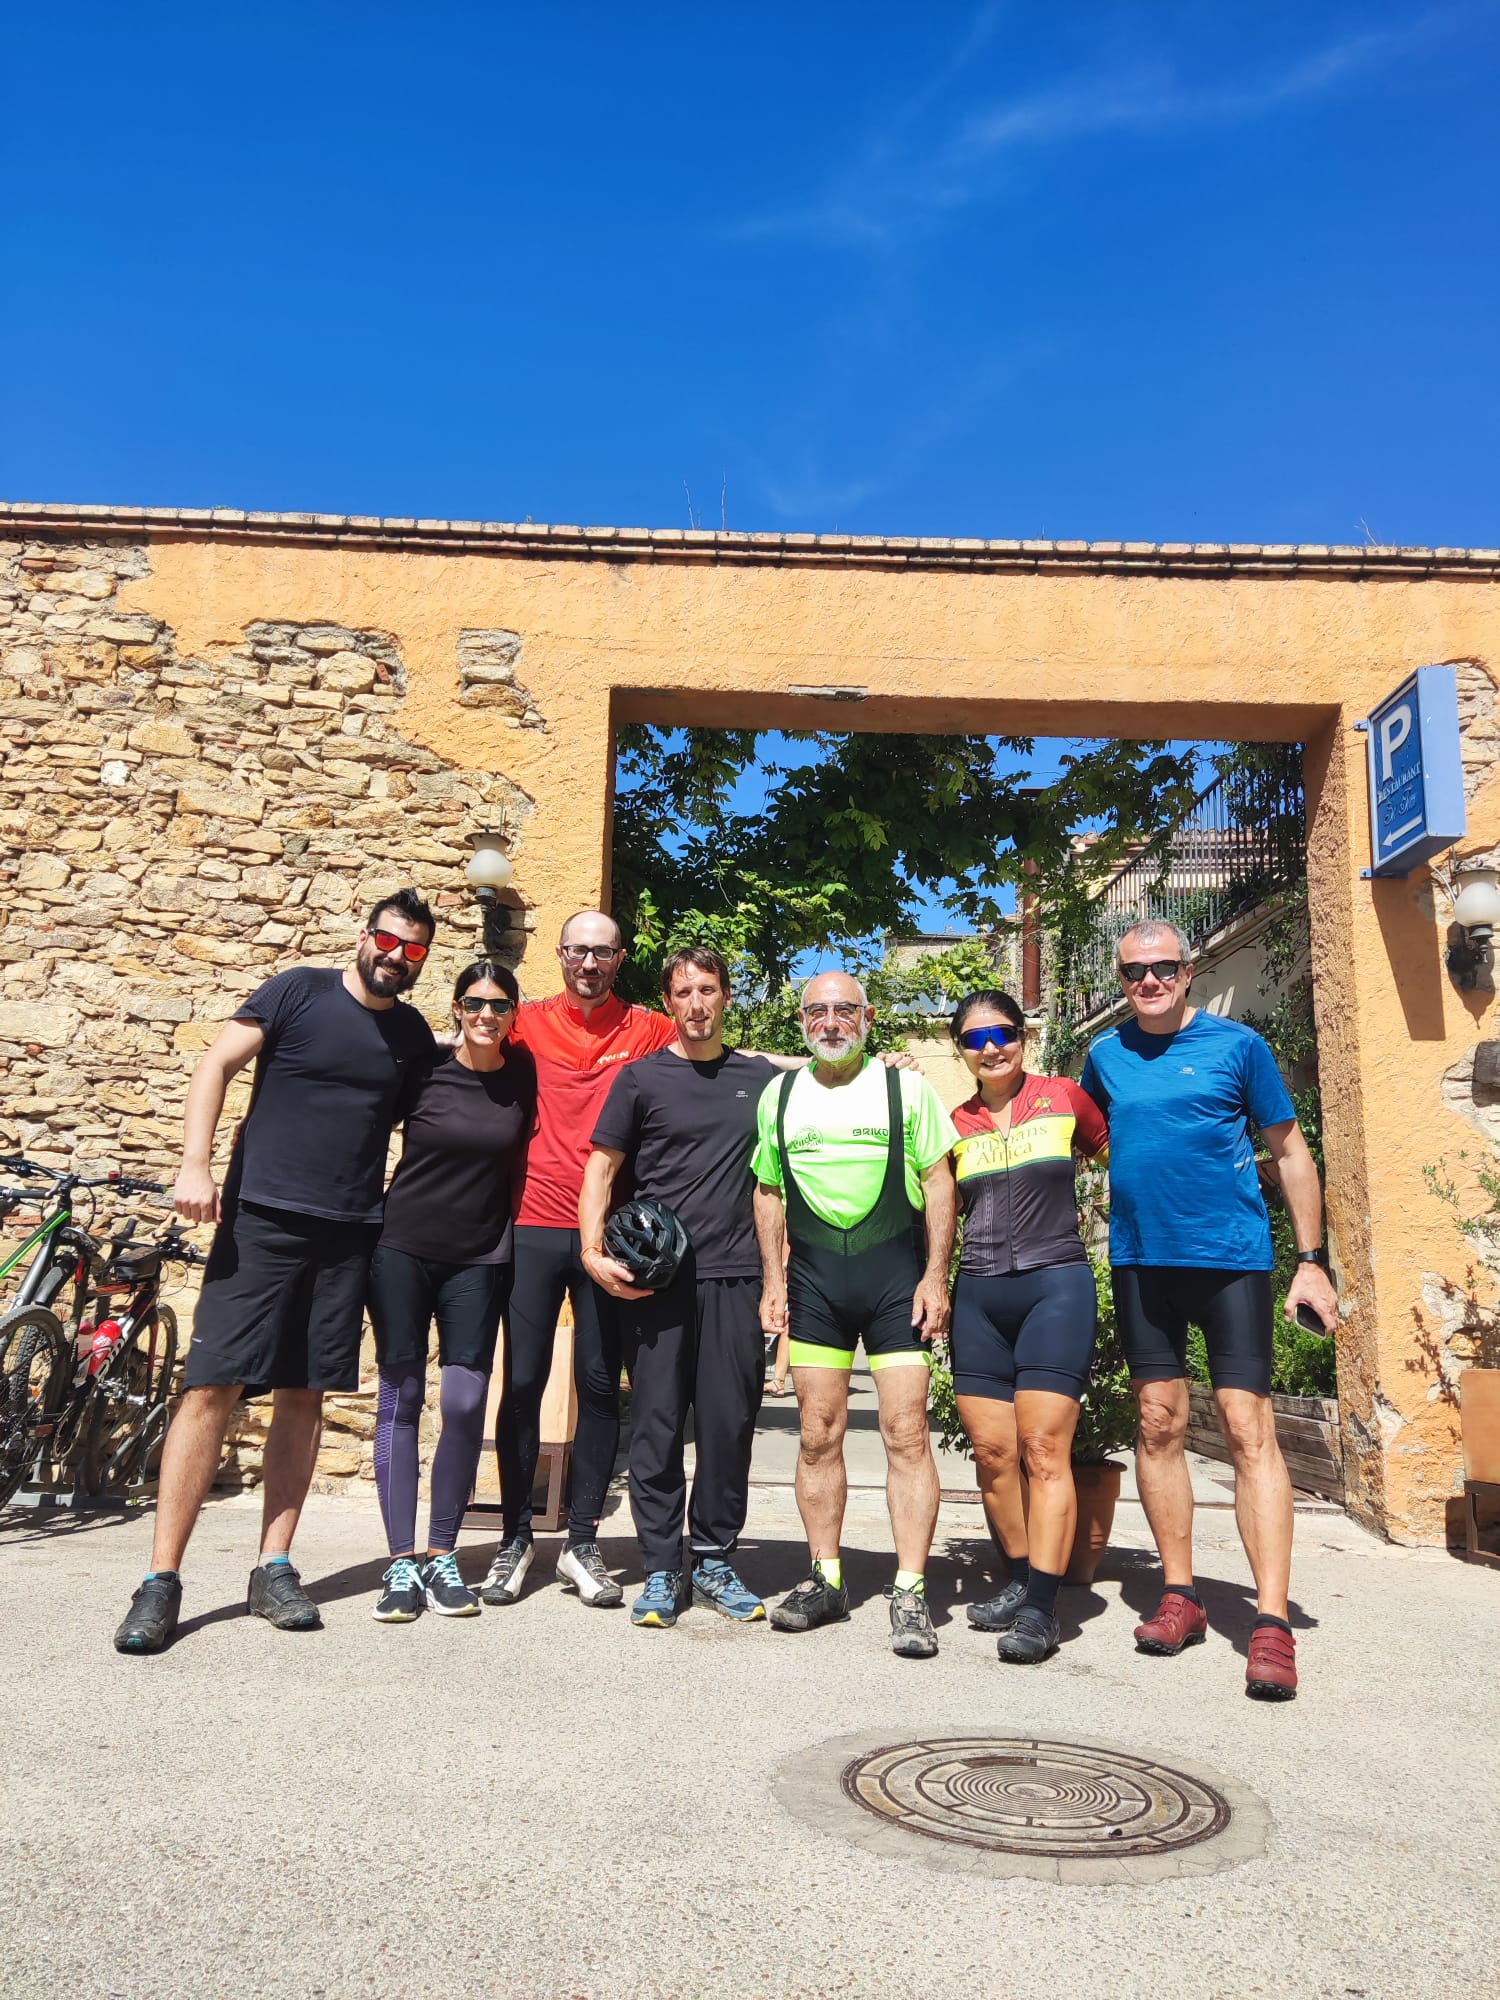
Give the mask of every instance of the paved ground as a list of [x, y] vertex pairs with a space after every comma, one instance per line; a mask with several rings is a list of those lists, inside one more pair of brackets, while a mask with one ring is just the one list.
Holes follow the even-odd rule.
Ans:
[[[382, 1629], [367, 1616], [382, 1558], [373, 1502], [323, 1498], [310, 1506], [299, 1554], [328, 1620], [323, 1634], [282, 1636], [242, 1615], [257, 1510], [241, 1498], [212, 1504], [192, 1550], [183, 1634], [159, 1660], [120, 1660], [108, 1636], [146, 1562], [149, 1520], [0, 1518], [0, 1567], [8, 1625], [0, 1863], [0, 1992], [22, 1996], [557, 1996], [1016, 1996], [1475, 1996], [1500, 1992], [1500, 1577], [1441, 1555], [1388, 1549], [1328, 1511], [1302, 1517], [1297, 1577], [1303, 1696], [1269, 1708], [1242, 1698], [1248, 1576], [1223, 1504], [1201, 1516], [1201, 1572], [1215, 1636], [1176, 1662], [1136, 1655], [1128, 1630], [1155, 1585], [1139, 1509], [1127, 1501], [1098, 1585], [1064, 1593], [1065, 1648], [1042, 1669], [1003, 1668], [961, 1611], [988, 1583], [976, 1508], [945, 1504], [931, 1586], [943, 1651], [931, 1664], [891, 1658], [880, 1592], [893, 1566], [879, 1491], [856, 1485], [845, 1549], [856, 1609], [850, 1625], [796, 1640], [691, 1612], [671, 1634], [631, 1630], [622, 1614], [590, 1613], [552, 1586], [549, 1548], [521, 1605], [477, 1619]], [[824, 1739], [870, 1729], [902, 1735], [983, 1730], [1103, 1739], [1216, 1767], [1264, 1797], [1273, 1817], [1267, 1857], [1197, 1881], [1089, 1889], [947, 1875], [861, 1850], [787, 1815], [771, 1789], [785, 1759]], [[744, 1572], [769, 1593], [799, 1577], [804, 1551], [788, 1491], [756, 1487]], [[618, 1511], [607, 1524], [607, 1554], [633, 1578], [634, 1548]], [[781, 1408], [770, 1409], [762, 1475], [786, 1462]], [[856, 1449], [856, 1482], [879, 1477], [869, 1433]], [[490, 1542], [468, 1536], [465, 1567], [482, 1573]], [[1229, 1497], [1201, 1466], [1204, 1497]]]

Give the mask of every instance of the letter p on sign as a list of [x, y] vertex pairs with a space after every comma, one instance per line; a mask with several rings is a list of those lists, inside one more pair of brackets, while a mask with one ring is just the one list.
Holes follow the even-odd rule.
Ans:
[[1380, 721], [1378, 727], [1378, 749], [1380, 782], [1384, 783], [1391, 778], [1394, 755], [1410, 737], [1413, 719], [1411, 705], [1404, 703], [1391, 709]]

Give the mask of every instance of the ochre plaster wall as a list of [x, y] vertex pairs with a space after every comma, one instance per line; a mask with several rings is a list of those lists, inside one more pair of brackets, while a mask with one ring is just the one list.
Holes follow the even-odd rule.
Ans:
[[[322, 623], [392, 636], [407, 674], [399, 733], [451, 771], [503, 778], [531, 803], [517, 851], [517, 886], [536, 926], [520, 975], [532, 995], [556, 984], [550, 947], [567, 912], [605, 894], [613, 725], [622, 718], [808, 727], [1303, 739], [1308, 745], [1313, 951], [1327, 1128], [1330, 1232], [1349, 1307], [1339, 1358], [1353, 1507], [1400, 1538], [1440, 1540], [1458, 1466], [1455, 1413], [1423, 1341], [1423, 1287], [1463, 1266], [1451, 1220], [1424, 1189], [1422, 1165], [1475, 1145], [1473, 1129], [1443, 1103], [1443, 1078], [1489, 1030], [1493, 991], [1459, 994], [1442, 970], [1443, 927], [1427, 874], [1373, 886], [1358, 879], [1367, 855], [1362, 739], [1352, 725], [1414, 665], [1446, 660], [1500, 662], [1500, 587], [1481, 574], [1342, 574], [1270, 564], [1250, 575], [1042, 573], [655, 556], [417, 547], [319, 545], [296, 533], [228, 537], [153, 529], [142, 571], [121, 583], [119, 605], [162, 622], [179, 661], [235, 658], [252, 623]], [[462, 699], [460, 634], [477, 630], [519, 635], [513, 675], [540, 727]], [[1487, 778], [1472, 795], [1469, 851], [1500, 844], [1500, 779]], [[447, 862], [410, 871], [457, 901], [462, 872]], [[866, 690], [859, 703], [836, 703], [788, 690], [836, 685]], [[475, 814], [457, 799], [446, 844], [456, 852]]]

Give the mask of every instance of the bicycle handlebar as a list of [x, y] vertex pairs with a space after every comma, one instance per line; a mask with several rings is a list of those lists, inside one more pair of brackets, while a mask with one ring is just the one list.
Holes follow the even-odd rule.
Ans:
[[48, 1179], [55, 1183], [87, 1188], [111, 1188], [118, 1192], [140, 1194], [166, 1194], [171, 1191], [169, 1185], [120, 1174], [117, 1169], [98, 1177], [89, 1177], [73, 1172], [66, 1172], [17, 1156], [2, 1156], [0, 1160], [0, 1170], [13, 1173], [25, 1178], [34, 1176]]

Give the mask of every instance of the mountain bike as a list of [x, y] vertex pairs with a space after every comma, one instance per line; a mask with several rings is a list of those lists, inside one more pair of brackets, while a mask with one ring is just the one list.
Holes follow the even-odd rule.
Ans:
[[[0, 1171], [17, 1179], [43, 1179], [52, 1182], [39, 1225], [0, 1266], [0, 1283], [24, 1266], [19, 1284], [0, 1320], [0, 1507], [4, 1506], [44, 1454], [63, 1460], [80, 1435], [83, 1401], [67, 1398], [78, 1333], [85, 1321], [89, 1292], [104, 1253], [98, 1241], [74, 1219], [73, 1198], [82, 1189], [88, 1196], [90, 1224], [94, 1214], [94, 1190], [105, 1188], [124, 1194], [165, 1194], [165, 1185], [115, 1173], [93, 1177], [58, 1171], [16, 1156], [0, 1156]], [[36, 1196], [29, 1189], [0, 1186], [0, 1217]], [[56, 1308], [71, 1285], [66, 1322]]]
[[155, 1476], [168, 1425], [168, 1403], [179, 1345], [176, 1315], [160, 1298], [165, 1262], [202, 1265], [205, 1255], [183, 1239], [181, 1224], [173, 1223], [156, 1242], [137, 1246], [128, 1240], [131, 1225], [113, 1242], [95, 1283], [95, 1311], [120, 1327], [120, 1334], [91, 1383], [83, 1382], [82, 1333], [75, 1345], [80, 1361], [73, 1392], [82, 1391], [87, 1412], [76, 1474], [80, 1491], [90, 1498], [142, 1484]]

